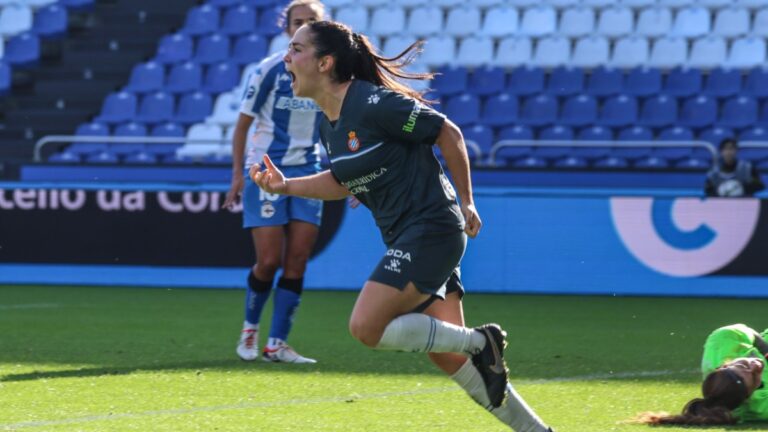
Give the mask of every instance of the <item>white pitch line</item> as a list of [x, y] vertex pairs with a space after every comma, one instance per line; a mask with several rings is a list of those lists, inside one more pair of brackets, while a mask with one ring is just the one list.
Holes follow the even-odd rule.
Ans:
[[61, 304], [51, 303], [39, 303], [35, 304], [5, 304], [7, 305], [0, 304], [0, 311], [5, 310], [13, 310], [34, 309], [57, 308], [61, 307]]
[[[95, 415], [55, 420], [23, 422], [6, 424], [0, 424], [0, 429], [9, 431], [25, 428], [30, 428], [123, 419], [132, 419], [146, 417], [174, 415], [182, 415], [233, 410], [276, 407], [330, 403], [408, 396], [417, 396], [430, 394], [462, 391], [455, 386], [450, 386], [399, 392], [393, 392], [377, 393], [343, 397], [335, 397], [269, 402], [257, 402], [201, 407], [160, 410], [131, 413]], [[614, 379], [624, 379], [658, 377], [696, 373], [694, 370], [662, 370], [658, 371], [646, 371], [594, 374], [568, 377], [556, 377], [544, 379], [512, 380], [513, 385], [536, 385], [583, 381], [596, 381]]]

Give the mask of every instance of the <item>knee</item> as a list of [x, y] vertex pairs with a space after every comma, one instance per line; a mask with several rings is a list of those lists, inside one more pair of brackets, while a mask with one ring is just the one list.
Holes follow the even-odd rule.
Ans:
[[272, 279], [277, 271], [280, 267], [280, 258], [277, 256], [261, 256], [257, 258], [257, 263], [254, 268], [254, 273], [262, 276], [268, 279]]
[[309, 251], [303, 251], [299, 252], [295, 251], [290, 251], [285, 257], [284, 272], [294, 278], [302, 277], [305, 271], [308, 260], [310, 255]]
[[356, 339], [365, 345], [371, 348], [375, 348], [378, 344], [381, 337], [381, 331], [378, 331], [363, 319], [357, 318], [353, 316], [350, 320], [349, 327], [350, 334]]

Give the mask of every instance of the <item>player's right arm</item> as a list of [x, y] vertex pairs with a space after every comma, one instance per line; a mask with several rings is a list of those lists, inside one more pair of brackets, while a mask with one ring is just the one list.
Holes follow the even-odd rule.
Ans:
[[287, 179], [280, 170], [274, 166], [269, 156], [265, 155], [263, 160], [264, 170], [260, 169], [262, 164], [255, 164], [251, 166], [249, 174], [254, 182], [265, 192], [296, 196], [313, 199], [328, 200], [338, 200], [350, 196], [349, 190], [338, 182], [329, 169], [312, 175]]

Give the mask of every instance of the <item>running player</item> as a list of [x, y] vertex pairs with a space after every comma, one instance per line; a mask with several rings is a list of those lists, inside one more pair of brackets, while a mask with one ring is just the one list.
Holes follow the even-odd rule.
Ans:
[[[243, 98], [233, 140], [233, 168], [232, 183], [223, 206], [230, 208], [237, 203], [242, 192], [244, 227], [250, 229], [256, 253], [256, 263], [247, 276], [248, 291], [246, 295], [245, 319], [236, 351], [239, 357], [249, 361], [258, 358], [258, 329], [262, 310], [270, 296], [276, 272], [282, 267], [282, 276], [278, 279], [273, 302], [274, 308], [268, 341], [262, 352], [262, 359], [273, 362], [314, 363], [316, 361], [298, 354], [286, 343], [303, 289], [303, 278], [307, 262], [316, 240], [322, 213], [322, 201], [315, 199], [282, 196], [262, 191], [242, 172], [267, 154], [288, 174], [298, 176], [319, 172], [318, 126], [320, 115], [319, 108], [312, 100], [294, 97], [283, 61], [284, 51], [265, 58], [250, 79]], [[321, 20], [325, 13], [323, 4], [316, 0], [293, 0], [284, 10], [284, 27], [289, 38], [305, 23]], [[256, 121], [256, 130], [244, 164], [245, 144], [249, 129]]]
[[[285, 60], [294, 94], [315, 99], [325, 116], [321, 124], [321, 139], [331, 160], [331, 169], [309, 176], [287, 178], [266, 155], [264, 170], [254, 164], [250, 171], [253, 180], [268, 192], [327, 200], [343, 198], [352, 194], [372, 212], [388, 249], [363, 287], [352, 312], [349, 324], [351, 334], [367, 346], [378, 349], [428, 353], [431, 360], [454, 379], [472, 398], [516, 431], [541, 432], [549, 430], [509, 385], [503, 355], [506, 334], [494, 323], [472, 329], [465, 327], [461, 300], [464, 291], [460, 279], [459, 264], [465, 249], [467, 236], [474, 237], [480, 232], [481, 220], [474, 205], [467, 153], [461, 132], [455, 124], [426, 105], [421, 95], [395, 78], [428, 78], [430, 75], [411, 75], [401, 70], [421, 44], [414, 44], [396, 58], [386, 59], [378, 56], [366, 37], [352, 32], [344, 25], [331, 22], [315, 22], [301, 27], [293, 37]], [[433, 152], [433, 143], [440, 148], [458, 190], [459, 204], [454, 190]]]

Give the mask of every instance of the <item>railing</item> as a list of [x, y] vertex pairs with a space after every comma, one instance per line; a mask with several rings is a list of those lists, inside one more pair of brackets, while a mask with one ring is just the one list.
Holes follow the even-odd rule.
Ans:
[[224, 145], [229, 144], [230, 140], [223, 138], [218, 140], [196, 139], [189, 139], [185, 137], [146, 137], [142, 136], [134, 137], [87, 136], [69, 135], [53, 135], [43, 137], [36, 142], [34, 149], [34, 160], [39, 163], [42, 159], [42, 151], [45, 146], [54, 143], [62, 144], [75, 142], [82, 143], [130, 143], [163, 144], [215, 144]]
[[520, 140], [501, 140], [495, 144], [491, 149], [488, 161], [488, 166], [497, 166], [496, 156], [501, 149], [512, 147], [578, 147], [592, 148], [596, 147], [613, 148], [652, 148], [667, 147], [671, 148], [690, 147], [698, 147], [705, 148], [712, 154], [712, 161], [717, 160], [718, 152], [715, 146], [707, 142], [699, 141], [680, 141], [676, 142], [662, 141], [570, 141]]

